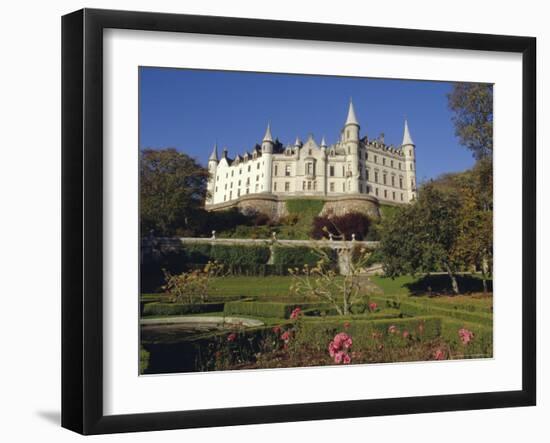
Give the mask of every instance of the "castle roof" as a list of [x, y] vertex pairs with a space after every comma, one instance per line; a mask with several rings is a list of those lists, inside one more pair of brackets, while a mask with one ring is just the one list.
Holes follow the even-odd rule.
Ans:
[[409, 131], [408, 124], [407, 120], [405, 118], [404, 128], [404, 132], [402, 146], [409, 145], [414, 145], [414, 143], [411, 136]]
[[209, 158], [209, 160], [219, 161], [218, 160], [217, 143], [215, 143], [211, 154]]
[[350, 98], [348, 113], [346, 121], [345, 126], [350, 125], [355, 125], [359, 126], [359, 125], [355, 112], [352, 100]]
[[267, 127], [266, 132], [263, 139], [264, 142], [273, 142], [273, 140], [271, 132], [270, 124], [269, 121]]

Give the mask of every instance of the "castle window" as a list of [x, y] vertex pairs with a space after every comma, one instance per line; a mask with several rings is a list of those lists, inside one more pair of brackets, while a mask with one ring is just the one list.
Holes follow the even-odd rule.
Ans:
[[378, 173], [379, 172], [375, 171], [374, 176], [374, 180], [377, 184], [378, 182]]
[[392, 168], [394, 167], [394, 162], [392, 159], [390, 163]]
[[412, 150], [409, 150], [409, 156], [412, 156]]
[[396, 195], [395, 192], [392, 192], [392, 199], [395, 200], [396, 199]]
[[257, 164], [257, 169], [260, 169], [260, 163]]
[[219, 181], [219, 176], [217, 176], [216, 179], [216, 181]]
[[249, 186], [250, 184], [250, 178], [247, 178], [246, 182], [246, 186]]
[[330, 166], [329, 169], [329, 174], [332, 178], [333, 177], [335, 172], [334, 170], [334, 166]]
[[286, 165], [285, 166], [285, 176], [290, 176], [291, 174], [291, 166], [292, 165], [288, 164]]
[[349, 145], [348, 148], [348, 154], [351, 154], [351, 150]]
[[366, 188], [366, 192], [368, 195], [370, 191], [370, 187], [367, 183]]
[[346, 184], [344, 183], [346, 182], [342, 183], [342, 191], [345, 192], [346, 190], [346, 185], [345, 187]]
[[334, 182], [330, 182], [329, 187], [330, 192], [334, 192], [335, 188]]
[[[350, 139], [348, 138], [350, 138], [350, 134], [349, 130], [347, 131], [346, 132], [346, 138]], [[348, 149], [349, 151], [349, 146]]]
[[232, 178], [234, 176], [234, 172], [232, 169], [231, 174]]
[[259, 181], [259, 175], [256, 176], [256, 181]]
[[255, 192], [258, 192], [259, 187], [257, 183], [255, 186]]
[[383, 175], [383, 184], [386, 185], [387, 183], [387, 176], [385, 172]]
[[241, 186], [241, 180], [238, 181], [238, 186]]
[[375, 195], [378, 196], [379, 195], [379, 191], [378, 188], [375, 188]]
[[249, 194], [249, 188], [246, 188], [246, 194]]
[[363, 193], [363, 184], [360, 184], [360, 193]]
[[414, 180], [411, 179], [411, 188], [414, 188]]
[[229, 196], [229, 200], [233, 199], [232, 198], [232, 191], [230, 191]]
[[226, 195], [224, 195], [224, 201], [226, 201]]
[[242, 173], [242, 169], [239, 169], [239, 175], [243, 174]]
[[227, 184], [226, 182], [224, 189], [227, 190]]
[[308, 181], [307, 184], [307, 189], [310, 190], [311, 190], [311, 181]]
[[309, 149], [308, 152], [309, 155], [312, 155], [312, 149]]
[[335, 151], [333, 150], [330, 151], [330, 156], [335, 156]]
[[290, 191], [290, 182], [285, 182], [285, 191], [288, 191], [286, 192]]
[[393, 175], [391, 178], [391, 184], [393, 188], [395, 185], [395, 178]]
[[410, 170], [413, 170], [413, 165], [411, 162], [410, 166]]
[[384, 190], [384, 198], [387, 198], [387, 190]]
[[386, 163], [386, 159], [384, 156], [382, 159], [382, 164], [385, 165]]
[[345, 173], [345, 167], [343, 164], [342, 169], [342, 175], [344, 178], [346, 174]]
[[313, 189], [315, 192], [316, 188], [316, 183], [317, 182], [313, 181]]
[[248, 172], [252, 171], [251, 170], [251, 166], [249, 164], [248, 168]]
[[278, 165], [275, 165], [274, 168], [274, 175], [277, 176], [278, 174]]
[[218, 192], [218, 187], [216, 185], [215, 189], [215, 192]]
[[399, 186], [402, 190], [403, 186], [403, 179], [401, 176], [399, 179]]
[[366, 180], [369, 180], [369, 169], [366, 169], [365, 173], [366, 171]]
[[240, 194], [241, 192], [239, 188], [237, 191], [237, 197], [240, 197]]
[[374, 163], [377, 163], [377, 155], [375, 155], [374, 158]]
[[365, 155], [365, 159], [368, 160], [368, 153], [366, 150]]
[[310, 175], [314, 175], [314, 164], [312, 162], [308, 162], [306, 166], [307, 170], [307, 174]]
[[303, 181], [303, 188], [302, 188], [305, 192], [306, 187], [306, 183], [307, 182]]
[[401, 164], [399, 161], [398, 166], [398, 167], [401, 171]]
[[402, 192], [400, 196], [402, 202], [404, 199], [403, 194]]
[[233, 186], [233, 182], [230, 183], [230, 187], [232, 190]]
[[273, 191], [277, 191], [277, 182], [274, 182], [273, 187]]
[[228, 173], [226, 173], [226, 178], [228, 178]]

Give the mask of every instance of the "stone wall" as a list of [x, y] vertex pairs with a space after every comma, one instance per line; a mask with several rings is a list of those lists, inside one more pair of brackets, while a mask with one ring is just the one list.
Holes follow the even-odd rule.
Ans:
[[[236, 200], [230, 202], [211, 205], [207, 205], [206, 209], [212, 211], [222, 211], [237, 207], [241, 212], [245, 213], [254, 211], [264, 213], [275, 221], [289, 214], [286, 205], [286, 200], [297, 199], [301, 199], [298, 197], [285, 197], [269, 194], [254, 194], [242, 196]], [[377, 220], [380, 216], [378, 199], [374, 197], [361, 194], [348, 194], [346, 195], [331, 197], [316, 197], [315, 200], [324, 200], [325, 203], [319, 215], [342, 215], [351, 212], [359, 212]]]

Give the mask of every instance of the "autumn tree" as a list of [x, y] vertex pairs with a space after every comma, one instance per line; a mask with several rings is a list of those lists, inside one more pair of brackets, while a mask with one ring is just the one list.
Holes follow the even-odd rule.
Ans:
[[193, 217], [201, 212], [207, 191], [208, 171], [187, 155], [179, 152], [172, 148], [158, 150], [146, 149], [141, 151], [140, 156], [139, 174], [140, 178], [140, 210], [141, 232], [145, 234], [153, 230], [156, 235], [173, 235], [179, 231], [190, 229]]
[[455, 126], [455, 132], [461, 144], [471, 150], [476, 160], [492, 158], [493, 146], [493, 85], [484, 83], [455, 83], [451, 91], [448, 95], [448, 106], [454, 114], [453, 118], [453, 122]]

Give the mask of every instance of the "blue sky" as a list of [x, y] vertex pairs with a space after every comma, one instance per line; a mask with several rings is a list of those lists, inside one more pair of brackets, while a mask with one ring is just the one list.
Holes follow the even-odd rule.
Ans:
[[402, 138], [404, 117], [408, 118], [411, 135], [417, 146], [417, 177], [419, 181], [435, 177], [445, 172], [462, 171], [475, 163], [469, 150], [458, 144], [447, 105], [446, 95], [451, 89], [451, 83], [420, 81], [235, 72], [141, 67], [140, 72], [140, 148], [158, 148], [173, 147], [197, 159], [204, 166], [216, 141], [220, 149], [227, 145], [230, 156], [249, 150], [262, 139], [268, 121], [271, 122], [273, 136], [278, 138], [285, 144], [293, 142], [298, 135], [304, 141], [311, 132], [319, 143], [324, 134], [329, 145], [335, 142], [346, 118], [349, 100], [351, 96], [361, 127], [361, 134], [373, 138], [384, 132], [386, 144], [400, 145]]

